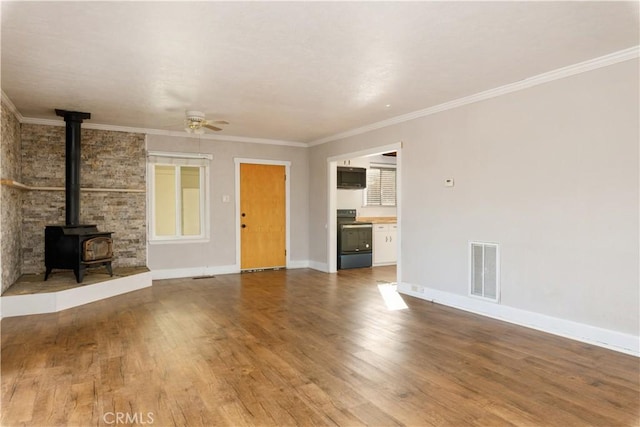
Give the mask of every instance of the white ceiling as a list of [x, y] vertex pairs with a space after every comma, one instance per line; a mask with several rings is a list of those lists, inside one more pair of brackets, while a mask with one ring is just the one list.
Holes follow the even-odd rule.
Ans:
[[154, 129], [181, 130], [185, 109], [203, 110], [209, 119], [229, 120], [221, 135], [289, 141], [309, 142], [440, 104], [638, 45], [639, 29], [639, 2], [199, 2], [1, 2], [1, 87], [24, 118], [55, 119], [54, 108], [92, 112], [91, 123]]

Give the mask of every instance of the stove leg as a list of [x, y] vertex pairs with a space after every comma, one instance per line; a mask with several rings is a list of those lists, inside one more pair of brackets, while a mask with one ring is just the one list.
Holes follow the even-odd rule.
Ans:
[[47, 281], [48, 277], [50, 274], [52, 270], [52, 268], [50, 267], [46, 267], [46, 273], [45, 271], [44, 281]]
[[105, 262], [105, 266], [107, 270], [111, 277], [113, 277], [113, 273], [112, 269], [111, 262], [107, 262], [106, 264]]
[[77, 283], [82, 283], [84, 276], [85, 269], [81, 267], [73, 270], [76, 278]]

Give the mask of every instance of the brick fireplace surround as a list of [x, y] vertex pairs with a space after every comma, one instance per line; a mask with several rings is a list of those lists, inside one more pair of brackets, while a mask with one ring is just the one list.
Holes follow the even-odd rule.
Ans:
[[[59, 125], [20, 123], [19, 116], [2, 100], [2, 138], [0, 148], [0, 176], [3, 181], [0, 191], [2, 208], [0, 246], [0, 268], [2, 272], [2, 293], [24, 274], [44, 274], [44, 230], [46, 225], [65, 223], [65, 127], [62, 118]], [[146, 176], [145, 136], [141, 134], [82, 128], [81, 209], [80, 215], [84, 223], [99, 224], [100, 229], [114, 231], [113, 267], [144, 267], [146, 263]], [[8, 181], [19, 185], [4, 185]]]

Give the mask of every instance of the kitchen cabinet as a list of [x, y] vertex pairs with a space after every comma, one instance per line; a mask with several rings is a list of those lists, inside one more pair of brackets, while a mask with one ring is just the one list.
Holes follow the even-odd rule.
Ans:
[[373, 255], [373, 265], [384, 265], [395, 264], [397, 261], [397, 223], [392, 223], [388, 224], [374, 224]]
[[356, 167], [369, 168], [369, 162], [368, 158], [355, 158], [357, 159], [343, 160], [342, 160], [338, 162], [338, 166], [351, 167]]

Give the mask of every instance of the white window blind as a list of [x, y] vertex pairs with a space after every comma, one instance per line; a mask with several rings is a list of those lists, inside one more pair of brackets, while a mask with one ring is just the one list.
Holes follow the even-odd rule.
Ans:
[[366, 202], [366, 206], [396, 206], [397, 202], [396, 189], [396, 169], [392, 168], [376, 167], [370, 167], [367, 171], [367, 179]]

